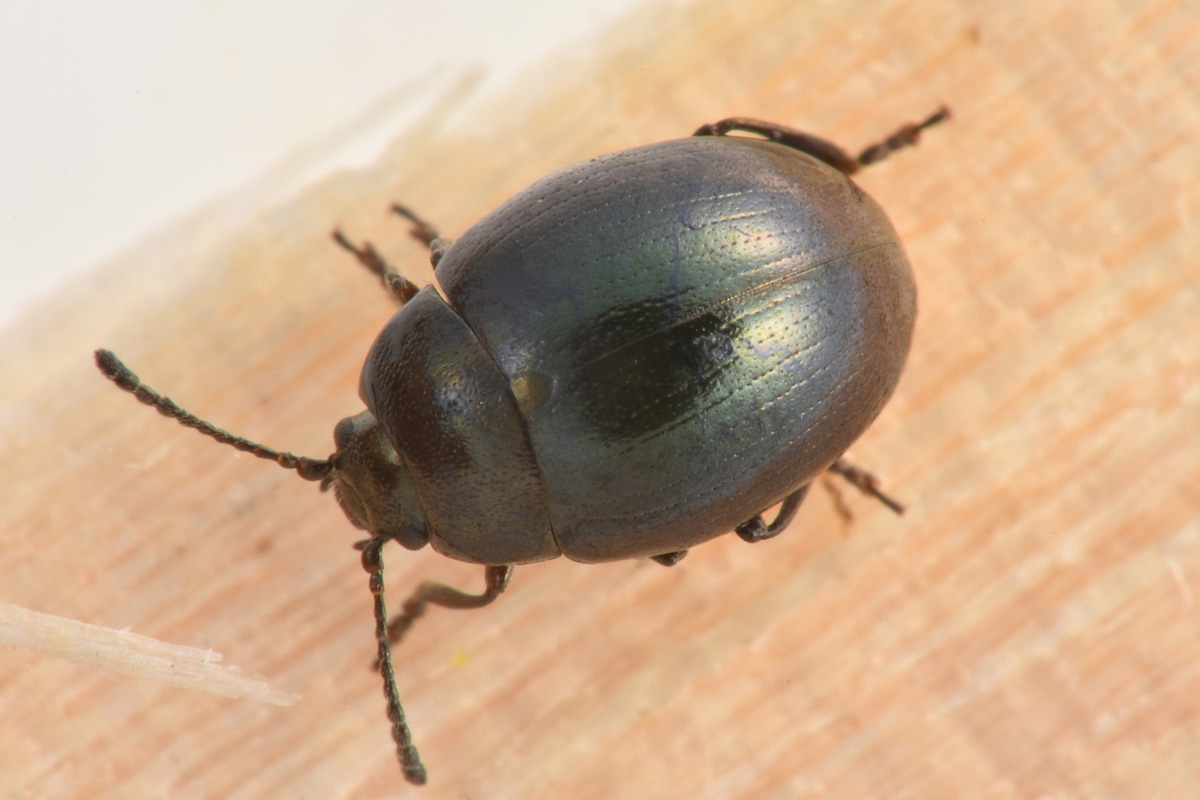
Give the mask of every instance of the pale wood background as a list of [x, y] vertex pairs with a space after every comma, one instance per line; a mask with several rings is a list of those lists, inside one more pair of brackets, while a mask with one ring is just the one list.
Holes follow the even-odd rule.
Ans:
[[[644, 9], [581, 51], [536, 69], [508, 95], [431, 117], [368, 171], [338, 175], [266, 208], [254, 192], [199, 213], [76, 285], [4, 336], [0, 410], [4, 479], [0, 484], [0, 601], [222, 652], [228, 662], [304, 697], [291, 709], [188, 692], [16, 650], [0, 650], [0, 794], [7, 797], [354, 798], [417, 795], [398, 778], [371, 659], [370, 600], [348, 525], [332, 500], [280, 469], [206, 442], [120, 395], [92, 369], [91, 348], [110, 345], [156, 386], [216, 422], [265, 442], [322, 457], [334, 422], [361, 407], [355, 393], [362, 356], [392, 307], [381, 291], [325, 239], [333, 223], [374, 241], [418, 280], [429, 276], [422, 251], [384, 211], [397, 198], [416, 205], [453, 235], [529, 181], [579, 158], [681, 135], [718, 117], [744, 113], [796, 124], [855, 148], [946, 101], [957, 115], [916, 149], [861, 176], [902, 233], [919, 280], [921, 310], [913, 354], [895, 399], [851, 455], [880, 473], [911, 509], [902, 519], [853, 496], [854, 523], [842, 524], [825, 492], [814, 492], [787, 535], [753, 548], [730, 536], [700, 548], [670, 571], [646, 561], [587, 567], [560, 561], [517, 570], [510, 592], [488, 611], [433, 613], [397, 654], [401, 690], [432, 777], [426, 798], [1182, 798], [1200, 793], [1200, 148], [1200, 5], [1183, 2], [1091, 2], [1054, 12], [1035, 0], [805, 3], [756, 0]], [[392, 601], [425, 576], [478, 586], [482, 572], [435, 556], [387, 551]]]

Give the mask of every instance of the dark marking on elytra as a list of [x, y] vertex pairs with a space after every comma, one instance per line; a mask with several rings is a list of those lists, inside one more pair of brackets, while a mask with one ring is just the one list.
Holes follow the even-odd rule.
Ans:
[[724, 366], [736, 358], [741, 329], [739, 321], [712, 309], [688, 315], [674, 303], [656, 301], [613, 311], [573, 334], [570, 348], [580, 356], [565, 382], [567, 393], [583, 405], [582, 412], [598, 435], [620, 440], [634, 440], [661, 428], [702, 406], [701, 398], [713, 388]]

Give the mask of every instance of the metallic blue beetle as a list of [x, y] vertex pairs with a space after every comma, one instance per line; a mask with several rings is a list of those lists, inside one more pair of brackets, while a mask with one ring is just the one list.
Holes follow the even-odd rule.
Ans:
[[[814, 478], [831, 467], [891, 505], [869, 477], [839, 459], [875, 418], [895, 388], [910, 346], [916, 307], [914, 281], [898, 237], [880, 207], [847, 176], [918, 139], [920, 131], [949, 117], [944, 109], [853, 158], [825, 140], [758, 120], [735, 118], [701, 128], [695, 136], [617, 153], [569, 167], [528, 187], [449, 244], [410, 210], [397, 206], [432, 252], [439, 286], [419, 289], [388, 267], [369, 244], [357, 248], [338, 232], [334, 238], [380, 276], [403, 306], [381, 332], [365, 362], [359, 390], [368, 410], [336, 425], [334, 454], [325, 461], [278, 452], [214, 428], [148, 388], [108, 350], [96, 351], [102, 372], [144, 402], [217, 440], [270, 459], [333, 491], [351, 522], [372, 536], [359, 544], [374, 594], [379, 656], [399, 758], [409, 781], [424, 784], [426, 774], [403, 717], [388, 647], [430, 603], [464, 609], [488, 604], [506, 588], [513, 565], [563, 556], [583, 563], [649, 557], [669, 566], [695, 545], [734, 529], [749, 542], [774, 536], [787, 524]], [[389, 626], [384, 605], [381, 548], [388, 539], [414, 550], [427, 544], [451, 558], [487, 565], [485, 593], [473, 596], [440, 584], [423, 583]], [[761, 513], [781, 502], [777, 518], [766, 525]], [[767, 137], [727, 137], [735, 129]]]

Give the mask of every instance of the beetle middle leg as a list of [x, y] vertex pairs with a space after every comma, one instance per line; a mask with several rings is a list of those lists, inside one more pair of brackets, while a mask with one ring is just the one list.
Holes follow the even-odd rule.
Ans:
[[508, 586], [513, 570], [511, 565], [489, 566], [485, 568], [485, 591], [480, 594], [470, 594], [442, 583], [427, 581], [422, 583], [402, 605], [400, 614], [387, 624], [388, 639], [392, 644], [398, 643], [407, 632], [415, 620], [423, 615], [431, 604], [454, 609], [471, 609], [483, 607], [494, 601]]
[[943, 106], [920, 123], [907, 123], [882, 141], [864, 149], [857, 157], [853, 157], [839, 146], [822, 138], [788, 127], [765, 121], [746, 117], [733, 117], [700, 127], [693, 136], [722, 136], [734, 131], [742, 131], [759, 134], [773, 141], [798, 150], [830, 165], [848, 175], [853, 175], [863, 167], [881, 161], [893, 152], [916, 144], [923, 130], [950, 118], [949, 107]]

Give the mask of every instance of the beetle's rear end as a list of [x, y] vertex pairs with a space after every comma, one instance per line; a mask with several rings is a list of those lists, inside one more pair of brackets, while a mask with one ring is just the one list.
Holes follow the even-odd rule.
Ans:
[[756, 139], [716, 137], [671, 141], [595, 159], [536, 183], [469, 230], [448, 252], [436, 270], [445, 295], [507, 377], [549, 497], [551, 525], [565, 555], [579, 561], [605, 561], [679, 551], [732, 529], [817, 476], [862, 433], [892, 394], [909, 348], [915, 313], [915, 287], [898, 238], [879, 206], [842, 173], [789, 148]]

